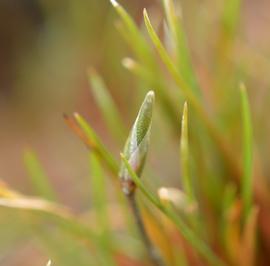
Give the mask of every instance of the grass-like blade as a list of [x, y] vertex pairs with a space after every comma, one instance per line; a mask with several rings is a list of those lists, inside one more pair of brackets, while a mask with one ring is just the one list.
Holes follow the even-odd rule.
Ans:
[[194, 194], [192, 182], [189, 171], [189, 147], [188, 126], [188, 106], [186, 101], [184, 104], [182, 119], [181, 133], [180, 148], [180, 159], [182, 174], [182, 178], [183, 186], [184, 190], [188, 197], [191, 202], [194, 201]]
[[144, 21], [150, 37], [160, 56], [165, 65], [172, 76], [175, 80], [181, 91], [184, 93], [190, 103], [191, 102], [196, 108], [196, 109], [200, 108], [200, 106], [196, 98], [192, 92], [192, 91], [181, 75], [179, 73], [176, 66], [173, 62], [159, 38], [154, 29], [151, 23], [148, 15], [146, 9], [144, 9]]
[[[178, 11], [174, 3], [174, 0], [163, 0], [163, 5], [165, 10], [166, 18], [169, 27], [170, 33], [174, 46], [176, 57], [177, 62], [175, 63], [179, 66], [179, 70], [185, 80], [191, 87], [195, 94], [199, 95], [200, 93], [198, 85], [192, 65], [191, 61], [188, 47], [184, 29], [183, 27], [182, 14], [181, 10]], [[180, 9], [180, 5], [179, 8]]]
[[119, 15], [123, 24], [124, 28], [122, 30], [124, 31], [123, 35], [127, 41], [133, 49], [136, 55], [139, 59], [140, 61], [145, 63], [154, 67], [155, 63], [154, 65], [153, 55], [144, 38], [142, 38], [141, 34], [135, 22], [132, 18], [126, 11], [117, 1], [113, 0], [111, 0], [111, 2], [116, 11]]
[[66, 115], [65, 114], [64, 118], [67, 124], [80, 138], [86, 145], [89, 149], [95, 153], [112, 173], [115, 178], [117, 177], [118, 171], [118, 164], [114, 157], [111, 154], [106, 148], [100, 139], [92, 128], [86, 121], [82, 116], [77, 113], [75, 113], [73, 118], [70, 117]]
[[252, 126], [250, 110], [249, 102], [247, 92], [245, 87], [242, 83], [240, 86], [241, 98], [242, 117], [243, 133], [243, 168], [242, 187], [242, 197], [244, 212], [244, 218], [245, 220], [248, 216], [252, 206], [252, 199], [253, 195], [252, 194], [253, 186], [252, 182], [253, 160], [253, 141]]
[[113, 258], [111, 251], [112, 240], [111, 235], [109, 221], [107, 206], [108, 201], [107, 197], [106, 184], [104, 174], [101, 167], [98, 157], [94, 153], [90, 153], [91, 180], [91, 188], [93, 207], [97, 216], [97, 221], [98, 227], [100, 230], [101, 245], [102, 243], [101, 249], [103, 260], [106, 261], [106, 265], [111, 266], [116, 265]]
[[90, 69], [88, 72], [89, 83], [90, 83], [92, 91], [96, 101], [98, 104], [102, 112], [103, 116], [110, 131], [111, 131], [115, 138], [121, 141], [123, 140], [126, 134], [126, 129], [124, 125], [118, 110], [113, 99], [106, 86], [104, 82], [94, 69]]
[[155, 195], [154, 195], [145, 187], [140, 179], [135, 172], [134, 172], [127, 159], [122, 153], [121, 156], [123, 162], [134, 182], [148, 200], [163, 213], [173, 222], [186, 240], [204, 257], [214, 266], [225, 266], [225, 264], [211, 249], [208, 245], [199, 238], [197, 236], [180, 218], [176, 213], [169, 208], [165, 207]]
[[168, 95], [167, 88], [168, 90], [168, 86], [156, 61], [157, 61], [153, 52], [146, 41], [132, 17], [128, 14], [122, 6], [115, 1], [111, 1], [116, 10], [120, 17], [122, 22], [121, 27], [118, 27], [120, 32], [133, 51], [139, 63], [134, 64], [129, 60], [124, 60], [124, 66], [126, 67], [139, 77], [148, 85], [143, 87], [150, 87], [154, 88], [160, 100], [161, 105], [164, 111], [167, 116], [172, 122], [170, 124], [174, 126], [175, 132], [179, 129], [173, 125], [177, 125], [177, 114], [172, 101]]
[[28, 173], [29, 177], [34, 188], [38, 195], [50, 200], [55, 200], [56, 196], [54, 191], [45, 172], [42, 167], [41, 164], [38, 159], [36, 154], [31, 150], [26, 150], [24, 153], [24, 163]]
[[147, 87], [155, 88], [155, 90], [159, 100], [164, 112], [166, 115], [169, 121], [170, 126], [172, 126], [177, 133], [179, 129], [177, 125], [177, 121], [178, 113], [175, 107], [172, 103], [172, 98], [165, 88], [167, 87], [163, 79], [157, 77], [161, 75], [153, 75], [153, 74], [147, 67], [136, 61], [130, 58], [124, 58], [122, 62], [123, 66], [147, 84]]
[[242, 0], [228, 0], [224, 2], [225, 4], [223, 14], [223, 18], [222, 22], [223, 22], [224, 29], [226, 33], [230, 38], [234, 35], [236, 28], [238, 20], [239, 20], [241, 5]]
[[238, 164], [233, 155], [230, 149], [228, 144], [209, 118], [208, 115], [199, 101], [183, 78], [179, 73], [175, 65], [171, 59], [158, 36], [153, 27], [151, 23], [148, 15], [146, 9], [144, 9], [144, 16], [145, 24], [147, 28], [149, 35], [161, 58], [168, 70], [178, 86], [180, 90], [186, 98], [190, 104], [195, 110], [198, 116], [203, 122], [212, 138], [215, 142], [219, 150], [221, 155], [224, 159], [224, 161], [228, 167], [229, 171], [231, 172], [232, 176], [238, 179], [240, 176], [240, 170]]

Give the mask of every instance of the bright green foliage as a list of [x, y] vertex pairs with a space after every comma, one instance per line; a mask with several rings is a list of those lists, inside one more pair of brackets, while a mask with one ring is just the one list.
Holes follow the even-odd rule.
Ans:
[[[24, 153], [24, 162], [36, 197], [30, 197], [10, 189], [4, 182], [0, 182], [0, 215], [1, 221], [0, 260], [16, 242], [26, 243], [26, 238], [32, 235], [46, 257], [52, 259], [53, 265], [68, 266], [85, 266], [148, 265], [150, 256], [146, 257], [146, 252], [154, 254], [156, 250], [160, 251], [156, 265], [174, 266], [189, 265], [211, 265], [215, 266], [236, 265], [254, 266], [261, 262], [269, 261], [269, 233], [268, 226], [270, 202], [267, 183], [263, 175], [264, 166], [253, 162], [253, 153], [254, 140], [250, 106], [246, 88], [241, 84], [240, 101], [234, 85], [242, 77], [249, 78], [242, 64], [237, 62], [239, 50], [233, 51], [238, 45], [236, 32], [241, 12], [241, 0], [225, 0], [219, 19], [216, 14], [213, 32], [205, 32], [205, 39], [213, 35], [207, 51], [190, 51], [186, 29], [186, 15], [179, 7], [179, 1], [162, 0], [165, 18], [159, 8], [151, 7], [149, 14], [144, 8], [141, 26], [116, 0], [111, 0], [119, 32], [129, 46], [131, 55], [123, 53], [124, 59], [118, 59], [135, 77], [138, 91], [129, 91], [127, 86], [113, 88], [115, 100], [121, 100], [125, 106], [123, 111], [133, 112], [131, 103], [146, 95], [129, 134], [110, 90], [114, 84], [106, 84], [101, 76], [92, 69], [87, 73], [91, 90], [103, 117], [92, 118], [106, 123], [107, 135], [112, 134], [117, 143], [110, 143], [113, 151], [109, 150], [92, 126], [81, 115], [65, 116], [66, 123], [86, 145], [89, 150], [90, 175], [90, 185], [81, 191], [91, 194], [90, 202], [79, 202], [76, 212], [58, 202], [58, 198], [35, 153], [29, 150]], [[153, 125], [151, 150], [151, 165], [145, 173], [146, 179], [141, 178], [150, 146], [150, 132]], [[154, 103], [157, 99], [157, 112], [164, 115], [153, 119]], [[118, 144], [127, 138], [120, 160]], [[136, 223], [144, 234], [140, 239], [134, 231]], [[165, 128], [168, 124], [174, 129], [174, 136]], [[180, 129], [180, 107], [184, 105]], [[181, 180], [173, 179], [178, 176], [179, 158]], [[108, 54], [115, 52], [108, 42]], [[122, 99], [129, 93], [135, 99]], [[230, 119], [232, 112], [238, 119]], [[158, 198], [153, 191], [161, 191]], [[202, 47], [200, 43], [191, 48]], [[129, 73], [123, 72], [126, 80]], [[141, 244], [146, 241], [146, 250]], [[260, 231], [260, 239], [255, 237]], [[13, 231], [24, 238], [17, 237]], [[239, 110], [242, 114], [240, 123]], [[146, 92], [149, 87], [154, 90]], [[202, 53], [207, 59], [205, 63]], [[10, 215], [12, 222], [7, 220]], [[46, 265], [51, 266], [51, 260]], [[127, 195], [126, 199], [121, 190]]]

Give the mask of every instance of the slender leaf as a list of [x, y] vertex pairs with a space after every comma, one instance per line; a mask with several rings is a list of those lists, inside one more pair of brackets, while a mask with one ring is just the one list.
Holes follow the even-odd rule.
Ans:
[[188, 107], [186, 102], [185, 102], [183, 110], [182, 121], [181, 137], [180, 144], [180, 160], [182, 172], [182, 179], [184, 190], [190, 200], [190, 201], [194, 201], [195, 198], [194, 195], [193, 187], [191, 178], [189, 172], [189, 154], [188, 125]]
[[245, 86], [242, 83], [240, 87], [241, 95], [242, 120], [243, 126], [243, 167], [242, 190], [242, 198], [244, 209], [244, 218], [245, 220], [248, 216], [252, 206], [253, 188], [252, 182], [253, 160], [253, 145], [252, 126], [250, 110], [248, 97]]
[[108, 169], [110, 169], [112, 173], [116, 176], [118, 171], [118, 164], [114, 158], [108, 150], [107, 150], [102, 142], [91, 127], [82, 116], [75, 112], [74, 117], [79, 127], [80, 128], [87, 139], [87, 143], [91, 149], [95, 152], [100, 159], [104, 162]]
[[174, 4], [174, 0], [163, 0], [163, 3], [168, 24], [172, 39], [172, 43], [174, 44], [175, 52], [177, 59], [177, 64], [179, 67], [179, 72], [182, 73], [183, 77], [192, 89], [196, 95], [200, 95], [198, 84], [193, 70], [186, 38], [184, 29], [183, 27], [182, 14], [181, 10], [177, 10]]
[[103, 114], [103, 116], [107, 124], [109, 129], [112, 133], [119, 141], [123, 141], [125, 134], [126, 136], [126, 129], [124, 125], [118, 110], [113, 99], [108, 90], [104, 82], [101, 77], [97, 74], [95, 70], [91, 69], [88, 73], [89, 80], [93, 94]]
[[166, 208], [159, 200], [159, 199], [155, 196], [145, 187], [140, 179], [135, 172], [134, 172], [127, 159], [122, 153], [121, 157], [131, 177], [136, 185], [153, 205], [155, 206], [169, 218], [173, 222], [184, 237], [193, 247], [213, 265], [218, 266], [224, 266], [224, 263], [202, 240], [198, 238], [196, 234], [176, 215], [176, 213], [169, 208]]
[[91, 175], [91, 179], [92, 183], [91, 184], [92, 198], [93, 206], [97, 215], [98, 226], [101, 231], [100, 237], [102, 245], [101, 249], [103, 261], [107, 263], [103, 265], [112, 265], [110, 266], [116, 265], [113, 259], [111, 251], [112, 240], [110, 231], [110, 227], [107, 206], [108, 202], [106, 188], [106, 184], [103, 172], [102, 171], [101, 166], [97, 157], [94, 153], [91, 153], [90, 156]]
[[195, 110], [197, 114], [202, 120], [207, 129], [219, 149], [220, 153], [223, 157], [226, 164], [233, 175], [233, 177], [240, 178], [240, 170], [237, 161], [233, 159], [234, 157], [228, 145], [223, 137], [217, 129], [209, 118], [206, 112], [199, 101], [183, 78], [179, 73], [175, 65], [168, 54], [153, 27], [148, 16], [146, 9], [144, 9], [144, 18], [147, 29], [150, 37], [167, 69], [174, 79], [180, 90], [184, 95], [187, 99], [190, 104]]
[[41, 165], [36, 155], [33, 151], [29, 150], [26, 150], [24, 154], [24, 163], [29, 175], [29, 177], [37, 193], [41, 196], [47, 199], [51, 200], [55, 200], [56, 196], [54, 191], [44, 170], [43, 170]]

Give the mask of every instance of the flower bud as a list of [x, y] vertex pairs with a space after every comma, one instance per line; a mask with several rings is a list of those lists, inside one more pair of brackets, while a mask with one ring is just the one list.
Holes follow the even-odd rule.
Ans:
[[[155, 96], [153, 91], [149, 91], [146, 96], [142, 104], [134, 124], [131, 130], [128, 138], [125, 145], [123, 154], [128, 161], [134, 172], [139, 176], [141, 175], [144, 165], [148, 149], [150, 133], [151, 124], [152, 120], [152, 112], [154, 101]], [[119, 176], [121, 180], [123, 192], [127, 195], [129, 195], [133, 193], [135, 189], [135, 185], [126, 168], [122, 162], [120, 169]]]

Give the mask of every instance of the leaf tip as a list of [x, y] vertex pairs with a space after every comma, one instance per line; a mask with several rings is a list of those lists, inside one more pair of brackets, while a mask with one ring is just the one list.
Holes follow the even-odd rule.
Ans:
[[241, 81], [239, 84], [240, 91], [244, 93], [246, 92], [246, 87], [244, 83], [244, 82]]
[[74, 111], [73, 115], [76, 120], [80, 119], [80, 117], [79, 113], [75, 112]]

